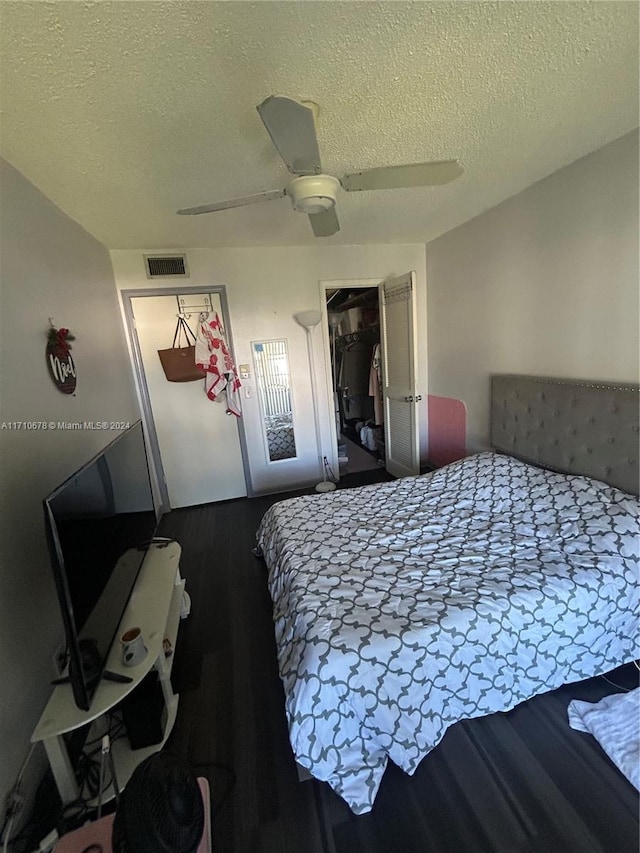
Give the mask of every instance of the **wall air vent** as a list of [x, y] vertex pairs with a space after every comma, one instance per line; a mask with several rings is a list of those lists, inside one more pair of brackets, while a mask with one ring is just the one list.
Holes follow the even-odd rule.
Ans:
[[189, 277], [186, 260], [186, 255], [183, 254], [179, 255], [144, 255], [147, 278], [151, 279], [162, 278], [182, 278]]

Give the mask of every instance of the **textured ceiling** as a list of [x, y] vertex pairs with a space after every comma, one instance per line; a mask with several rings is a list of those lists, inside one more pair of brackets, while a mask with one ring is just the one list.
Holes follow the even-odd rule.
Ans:
[[[634, 2], [265, 2], [109, 2], [2, 2], [0, 6], [0, 153], [76, 221], [111, 248], [139, 248], [406, 242], [427, 241], [638, 126], [638, 4]], [[283, 187], [289, 178], [254, 107], [271, 93], [319, 103], [317, 126], [324, 171], [339, 176], [349, 170], [399, 163], [458, 158], [466, 171], [457, 181], [443, 187], [339, 194], [337, 208], [342, 230], [332, 238], [314, 239], [306, 216], [294, 212], [288, 199], [194, 217], [176, 217], [176, 209]]]

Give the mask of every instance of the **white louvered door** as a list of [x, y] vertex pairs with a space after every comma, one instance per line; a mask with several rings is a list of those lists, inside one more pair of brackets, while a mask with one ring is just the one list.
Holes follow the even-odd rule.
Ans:
[[420, 467], [419, 442], [418, 405], [422, 398], [416, 391], [416, 375], [415, 366], [417, 357], [415, 271], [397, 278], [385, 281], [381, 289], [381, 337], [383, 356], [383, 395], [385, 418], [385, 459], [387, 472], [397, 477], [417, 475]]

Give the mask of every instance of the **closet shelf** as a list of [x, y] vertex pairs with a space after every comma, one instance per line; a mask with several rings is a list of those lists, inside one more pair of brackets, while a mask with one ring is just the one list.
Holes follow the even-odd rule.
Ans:
[[365, 289], [362, 293], [352, 296], [340, 304], [331, 307], [331, 310], [340, 312], [351, 308], [363, 306], [369, 304], [373, 307], [378, 307], [378, 288], [376, 287]]

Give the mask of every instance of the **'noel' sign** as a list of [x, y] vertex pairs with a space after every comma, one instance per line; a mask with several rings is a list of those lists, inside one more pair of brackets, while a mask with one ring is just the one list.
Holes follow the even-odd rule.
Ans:
[[49, 335], [46, 350], [46, 359], [49, 373], [56, 387], [63, 393], [72, 394], [76, 388], [76, 368], [71, 354], [69, 341], [74, 339], [68, 329], [62, 328], [58, 330], [52, 327], [49, 331]]

